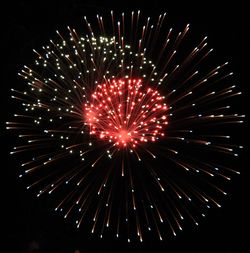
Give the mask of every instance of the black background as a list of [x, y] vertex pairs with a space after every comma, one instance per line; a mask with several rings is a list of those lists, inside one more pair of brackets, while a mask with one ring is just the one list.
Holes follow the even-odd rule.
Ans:
[[[230, 61], [235, 74], [235, 81], [244, 94], [238, 105], [241, 113], [246, 114], [248, 105], [247, 101], [249, 81], [247, 77], [249, 66], [250, 27], [249, 22], [250, 10], [243, 1], [232, 1], [219, 5], [217, 1], [205, 1], [183, 3], [176, 0], [174, 4], [169, 1], [159, 1], [155, 0], [148, 3], [144, 1], [75, 1], [29, 1], [9, 2], [2, 10], [3, 22], [1, 34], [4, 44], [1, 49], [2, 53], [2, 64], [4, 65], [1, 86], [1, 112], [3, 123], [8, 120], [14, 111], [15, 104], [10, 99], [10, 88], [14, 85], [22, 84], [22, 80], [17, 78], [17, 73], [24, 63], [28, 65], [33, 61], [32, 49], [46, 44], [48, 40], [54, 36], [56, 29], [64, 29], [67, 25], [71, 25], [79, 30], [83, 27], [83, 15], [103, 14], [108, 12], [112, 9], [118, 12], [140, 9], [146, 13], [154, 15], [166, 11], [173, 26], [182, 27], [187, 23], [191, 23], [191, 30], [203, 36], [208, 34], [210, 46], [216, 49], [218, 62]], [[17, 180], [18, 163], [8, 154], [14, 144], [15, 138], [9, 133], [3, 130], [1, 161], [3, 195], [1, 208], [7, 212], [3, 217], [7, 226], [1, 230], [7, 237], [7, 252], [27, 252], [33, 241], [39, 245], [40, 252], [53, 253], [65, 252], [72, 253], [78, 248], [83, 252], [184, 252], [250, 252], [249, 241], [249, 189], [248, 185], [249, 178], [247, 152], [246, 149], [239, 160], [239, 166], [242, 173], [234, 178], [229, 189], [229, 197], [223, 201], [223, 207], [212, 211], [204, 222], [199, 227], [187, 229], [177, 237], [164, 242], [148, 241], [144, 243], [133, 243], [129, 244], [112, 238], [101, 239], [91, 236], [83, 230], [77, 231], [71, 221], [66, 221], [53, 212], [50, 202], [44, 199], [38, 201], [31, 192], [27, 192], [24, 185]], [[247, 147], [247, 122], [239, 135], [242, 144]]]

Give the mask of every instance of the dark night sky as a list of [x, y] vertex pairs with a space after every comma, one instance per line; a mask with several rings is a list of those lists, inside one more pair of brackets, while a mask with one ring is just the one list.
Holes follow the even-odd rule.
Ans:
[[[229, 3], [218, 5], [217, 1], [200, 2], [199, 4], [190, 2], [183, 5], [181, 1], [175, 1], [175, 4], [168, 4], [172, 1], [161, 1], [155, 0], [147, 4], [142, 1], [95, 1], [73, 0], [71, 1], [53, 1], [53, 4], [45, 1], [20, 1], [16, 3], [10, 1], [2, 11], [6, 16], [4, 20], [4, 29], [1, 33], [4, 44], [0, 51], [8, 53], [2, 61], [4, 65], [3, 79], [1, 85], [1, 111], [2, 119], [6, 121], [14, 110], [14, 103], [9, 99], [11, 86], [23, 82], [16, 76], [22, 65], [31, 63], [33, 59], [32, 49], [41, 47], [53, 36], [56, 29], [63, 29], [69, 24], [80, 30], [84, 15], [107, 12], [111, 9], [119, 11], [141, 9], [148, 13], [156, 14], [167, 10], [171, 24], [181, 27], [189, 22], [193, 31], [201, 35], [208, 35], [210, 45], [216, 49], [218, 62], [229, 60], [235, 73], [237, 82], [245, 94], [239, 105], [241, 112], [246, 114], [246, 104], [248, 93], [249, 81], [246, 77], [248, 67], [246, 63], [249, 56], [250, 10], [242, 1], [227, 1], [235, 3]], [[51, 204], [47, 199], [37, 200], [31, 192], [27, 192], [24, 185], [17, 180], [17, 173], [18, 163], [7, 155], [16, 139], [4, 130], [2, 145], [4, 151], [2, 155], [7, 164], [1, 166], [5, 197], [2, 201], [2, 207], [6, 213], [3, 218], [7, 221], [7, 227], [2, 231], [7, 237], [8, 252], [27, 252], [28, 244], [33, 241], [39, 242], [42, 252], [51, 253], [64, 252], [73, 253], [78, 246], [82, 252], [145, 252], [146, 250], [158, 252], [203, 252], [219, 252], [223, 253], [244, 252], [250, 252], [248, 241], [249, 237], [249, 189], [247, 185], [249, 174], [247, 166], [249, 163], [246, 157], [247, 152], [245, 149], [239, 164], [242, 174], [234, 179], [229, 188], [229, 197], [223, 201], [223, 208], [211, 211], [209, 215], [199, 228], [189, 227], [177, 238], [162, 242], [149, 241], [142, 244], [129, 244], [117, 241], [113, 238], [101, 240], [90, 236], [87, 232], [77, 232], [72, 223], [64, 220], [52, 211]], [[241, 143], [246, 146], [246, 138], [243, 138], [247, 128], [247, 123], [238, 136], [242, 139]]]

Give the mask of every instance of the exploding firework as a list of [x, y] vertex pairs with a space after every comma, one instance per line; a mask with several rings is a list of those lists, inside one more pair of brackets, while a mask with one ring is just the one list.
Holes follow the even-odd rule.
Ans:
[[208, 60], [213, 50], [208, 48], [206, 37], [189, 50], [184, 45], [189, 29], [189, 24], [179, 33], [168, 27], [165, 21], [166, 14], [160, 15], [156, 20], [142, 17], [139, 11], [115, 17], [112, 11], [110, 19], [104, 20], [101, 16], [97, 16], [97, 22], [91, 25], [85, 16], [86, 29], [81, 37], [74, 29], [68, 28], [70, 34], [66, 38], [57, 31], [58, 37], [53, 40], [39, 52], [34, 50], [37, 56], [33, 68], [25, 66], [19, 75], [27, 81], [27, 89], [20, 91], [12, 88], [13, 96], [21, 106], [20, 112], [13, 115], [16, 120], [7, 123], [7, 128], [17, 131], [22, 143], [14, 148], [12, 154], [21, 154], [22, 170], [19, 177], [24, 178], [29, 182], [27, 188], [37, 192], [38, 197], [45, 194], [52, 194], [57, 202], [55, 209], [66, 217], [74, 217], [77, 227], [86, 224], [90, 231], [102, 237], [108, 230], [130, 242], [135, 237], [141, 241], [150, 233], [156, 234], [160, 240], [176, 234], [190, 221], [197, 225], [210, 207], [215, 206], [221, 207], [218, 200], [227, 193], [223, 190], [226, 183], [236, 171], [231, 167], [238, 155], [237, 150], [243, 147], [231, 143], [230, 136], [231, 126], [242, 122], [243, 115], [235, 114], [229, 103], [240, 93], [235, 86], [228, 84], [233, 73], [228, 70], [228, 62], [211, 68]]

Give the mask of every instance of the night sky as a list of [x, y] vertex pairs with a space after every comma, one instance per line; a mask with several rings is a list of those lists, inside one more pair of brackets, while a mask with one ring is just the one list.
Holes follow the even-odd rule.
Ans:
[[180, 28], [190, 22], [192, 33], [197, 33], [199, 38], [208, 35], [209, 46], [216, 48], [216, 64], [229, 60], [235, 75], [234, 80], [244, 94], [237, 105], [239, 113], [247, 114], [249, 91], [249, 58], [250, 10], [243, 1], [232, 1], [219, 5], [214, 1], [201, 2], [198, 4], [190, 2], [183, 5], [182, 1], [175, 1], [175, 4], [168, 4], [172, 1], [161, 1], [155, 0], [147, 4], [142, 1], [95, 1], [73, 0], [71, 1], [53, 1], [53, 3], [42, 1], [19, 1], [15, 3], [10, 1], [4, 8], [2, 5], [2, 15], [6, 15], [3, 22], [1, 32], [4, 45], [1, 49], [3, 70], [1, 86], [1, 113], [3, 121], [2, 140], [2, 159], [1, 168], [3, 185], [1, 206], [5, 213], [2, 217], [6, 222], [6, 228], [2, 228], [2, 233], [6, 236], [7, 252], [15, 253], [32, 252], [29, 248], [39, 248], [38, 253], [73, 253], [78, 248], [81, 253], [90, 252], [170, 252], [210, 252], [217, 253], [250, 252], [249, 245], [249, 199], [249, 162], [246, 136], [250, 137], [247, 131], [247, 121], [237, 134], [241, 144], [246, 147], [239, 159], [239, 169], [242, 175], [234, 177], [228, 188], [228, 197], [222, 200], [223, 207], [219, 209], [213, 209], [199, 227], [190, 226], [176, 237], [163, 242], [151, 240], [141, 243], [128, 243], [117, 240], [113, 237], [100, 239], [91, 235], [83, 228], [79, 231], [75, 229], [75, 224], [70, 220], [65, 220], [53, 211], [53, 202], [46, 198], [36, 199], [34, 193], [26, 191], [25, 186], [17, 177], [20, 164], [9, 153], [15, 142], [15, 136], [4, 129], [4, 122], [9, 120], [15, 109], [15, 102], [10, 99], [10, 89], [13, 85], [17, 87], [24, 84], [23, 80], [17, 77], [17, 73], [24, 64], [32, 64], [34, 57], [32, 49], [42, 47], [51, 38], [55, 35], [55, 30], [63, 30], [69, 25], [80, 31], [83, 26], [83, 15], [89, 15], [109, 13], [111, 9], [118, 12], [140, 9], [150, 15], [154, 15], [166, 11], [169, 16], [169, 22], [175, 27]]

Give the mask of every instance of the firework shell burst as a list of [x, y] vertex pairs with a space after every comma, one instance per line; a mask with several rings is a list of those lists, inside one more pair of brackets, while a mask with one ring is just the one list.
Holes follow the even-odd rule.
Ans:
[[211, 207], [216, 206], [220, 207], [220, 201], [225, 192], [225, 183], [238, 171], [231, 167], [237, 162], [238, 151], [242, 146], [231, 143], [230, 132], [233, 126], [243, 122], [244, 115], [236, 114], [230, 105], [234, 97], [240, 94], [236, 87], [230, 84], [232, 75], [227, 62], [211, 67], [207, 63], [213, 50], [208, 48], [206, 36], [188, 49], [184, 42], [188, 40], [189, 24], [179, 33], [168, 27], [165, 13], [156, 18], [143, 17], [138, 11], [128, 14], [114, 15], [113, 11], [108, 19], [99, 16], [90, 24], [84, 16], [86, 26], [80, 34], [68, 27], [68, 34], [63, 34], [57, 31], [57, 36], [39, 51], [34, 50], [36, 57], [33, 68], [25, 66], [19, 74], [27, 83], [26, 89], [19, 90], [13, 89], [13, 98], [21, 105], [20, 112], [14, 114], [14, 119], [7, 123], [7, 128], [15, 131], [20, 138], [21, 144], [15, 147], [11, 154], [16, 154], [22, 159], [20, 178], [27, 180], [28, 188], [37, 193], [37, 197], [47, 194], [51, 194], [56, 203], [54, 210], [74, 220], [77, 227], [89, 227], [90, 232], [102, 237], [109, 231], [117, 237], [125, 238], [129, 242], [133, 240], [143, 241], [151, 232], [161, 240], [177, 235], [186, 224], [192, 223], [197, 225]]

